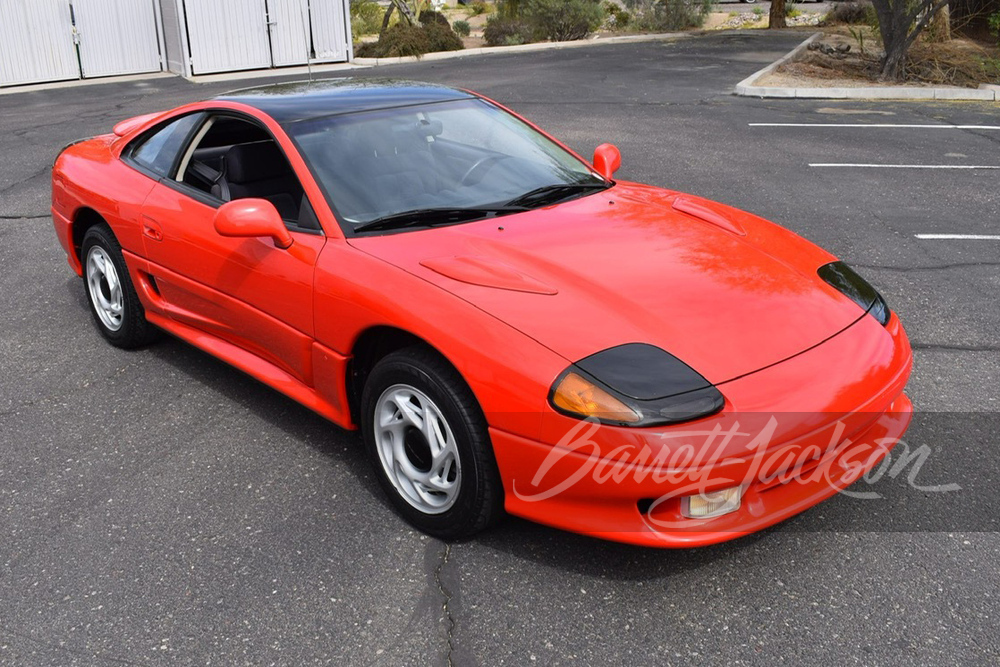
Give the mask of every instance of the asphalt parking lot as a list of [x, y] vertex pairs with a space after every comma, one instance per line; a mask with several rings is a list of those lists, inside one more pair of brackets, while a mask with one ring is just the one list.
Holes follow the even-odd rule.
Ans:
[[[119, 119], [203, 98], [246, 84], [198, 84], [161, 79], [0, 96], [0, 305], [5, 316], [0, 344], [0, 665], [251, 665], [806, 664], [996, 664], [1000, 659], [1000, 543], [995, 496], [991, 496], [1000, 401], [1000, 239], [917, 238], [923, 234], [1000, 235], [1000, 169], [952, 168], [1000, 166], [1000, 106], [970, 103], [753, 100], [729, 95], [735, 83], [792, 48], [804, 34], [721, 34], [673, 43], [648, 43], [418, 63], [355, 72], [441, 82], [473, 88], [525, 114], [585, 155], [604, 140], [618, 144], [624, 157], [620, 177], [704, 195], [776, 220], [851, 262], [880, 288], [907, 328], [917, 355], [909, 392], [919, 414], [932, 416], [910, 436], [934, 449], [921, 481], [962, 484], [956, 501], [906, 488], [891, 503], [838, 497], [764, 533], [692, 552], [646, 550], [588, 539], [512, 519], [474, 540], [447, 545], [414, 532], [390, 510], [359, 448], [359, 440], [238, 372], [172, 338], [136, 353], [106, 346], [91, 323], [81, 283], [70, 271], [47, 218], [50, 164], [59, 148], [76, 138], [105, 132]], [[920, 520], [907, 518], [936, 507], [960, 508]], [[981, 129], [900, 126], [974, 126]]]

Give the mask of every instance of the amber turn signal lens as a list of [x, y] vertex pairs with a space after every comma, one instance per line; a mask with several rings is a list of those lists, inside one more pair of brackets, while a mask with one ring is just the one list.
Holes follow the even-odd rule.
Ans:
[[640, 421], [640, 415], [612, 395], [576, 373], [571, 372], [566, 374], [554, 389], [552, 397], [553, 404], [564, 411], [583, 417], [594, 417], [604, 420], [631, 423]]

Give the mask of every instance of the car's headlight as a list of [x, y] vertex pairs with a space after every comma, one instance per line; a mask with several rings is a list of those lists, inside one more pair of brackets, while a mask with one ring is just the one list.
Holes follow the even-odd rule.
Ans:
[[891, 312], [885, 300], [875, 288], [843, 262], [837, 261], [821, 266], [818, 270], [819, 277], [849, 298], [871, 315], [884, 326], [889, 322]]
[[598, 352], [572, 365], [558, 377], [550, 392], [549, 401], [558, 412], [580, 418], [595, 418], [604, 423], [629, 426], [651, 426], [679, 423], [714, 414], [724, 407], [725, 400], [719, 390], [685, 363], [661, 349], [648, 344], [630, 343]]

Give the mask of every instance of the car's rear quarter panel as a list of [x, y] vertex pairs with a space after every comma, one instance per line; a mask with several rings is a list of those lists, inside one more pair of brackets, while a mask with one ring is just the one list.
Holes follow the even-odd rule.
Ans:
[[60, 154], [54, 165], [52, 183], [52, 215], [57, 234], [68, 254], [70, 265], [80, 274], [78, 238], [74, 238], [74, 230], [81, 218], [81, 213], [90, 208], [109, 224], [126, 254], [131, 270], [136, 257], [144, 254], [140, 220], [142, 203], [155, 184], [154, 180], [122, 163], [115, 154], [114, 147], [119, 138], [115, 135], [103, 135], [70, 146]]

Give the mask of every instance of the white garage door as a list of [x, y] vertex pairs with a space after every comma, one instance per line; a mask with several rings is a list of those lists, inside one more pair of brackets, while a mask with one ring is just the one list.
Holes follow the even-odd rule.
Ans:
[[268, 39], [266, 0], [185, 0], [187, 23], [193, 74], [271, 67], [271, 57]]
[[193, 74], [198, 74], [304, 64], [308, 62], [347, 60], [347, 32], [344, 0], [184, 0]]
[[9, 85], [157, 71], [162, 70], [155, 0], [0, 0], [0, 85]]
[[80, 61], [84, 78], [160, 71], [162, 63], [160, 53], [155, 0], [71, 0], [79, 41]]
[[272, 65], [277, 66], [304, 64], [309, 56], [308, 31], [308, 7], [307, 0], [267, 0], [272, 53]]
[[0, 0], [0, 85], [9, 85], [80, 78], [80, 73], [74, 39], [70, 6], [67, 0]]
[[348, 57], [348, 36], [346, 10], [348, 3], [337, 0], [310, 0], [311, 12], [311, 34], [313, 42], [314, 58], [318, 61], [346, 61]]
[[304, 64], [310, 59], [315, 62], [343, 60], [347, 59], [345, 4], [340, 0], [267, 0], [273, 66]]

